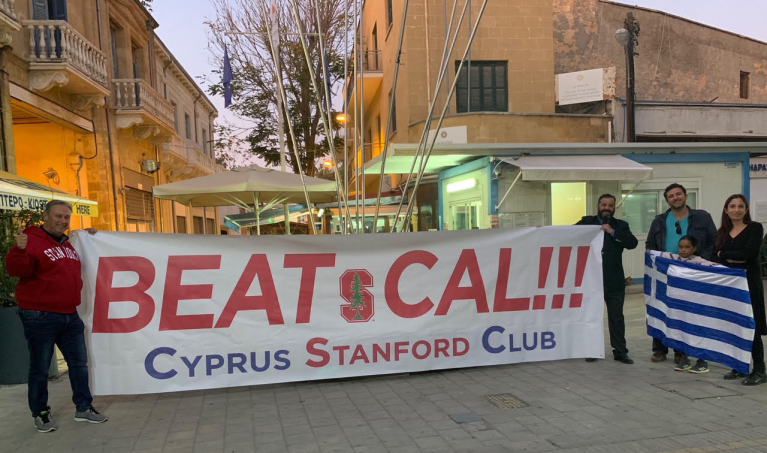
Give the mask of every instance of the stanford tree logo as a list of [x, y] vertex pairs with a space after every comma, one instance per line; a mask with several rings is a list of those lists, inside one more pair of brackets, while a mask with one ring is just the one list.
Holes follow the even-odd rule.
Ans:
[[371, 274], [365, 269], [349, 269], [339, 278], [340, 291], [340, 295], [347, 303], [341, 305], [341, 316], [349, 322], [352, 323], [369, 321], [374, 316], [374, 296], [366, 289], [373, 286], [373, 279]]

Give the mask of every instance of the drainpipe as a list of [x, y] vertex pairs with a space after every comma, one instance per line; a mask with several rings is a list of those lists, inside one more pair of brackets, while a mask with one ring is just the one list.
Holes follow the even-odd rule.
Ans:
[[[152, 21], [146, 20], [146, 26], [149, 36], [148, 53], [149, 51], [150, 79], [150, 84], [155, 90], [159, 89], [156, 70], [155, 55], [155, 32], [154, 34], [155, 25]], [[160, 233], [164, 232], [163, 211], [163, 200], [157, 200]], [[159, 146], [154, 145], [155, 159], [158, 163], [161, 161]], [[160, 176], [161, 177], [159, 170], [156, 174], [156, 184], [161, 184]], [[163, 75], [165, 74], [165, 70], [168, 66], [163, 67]]]
[[[105, 115], [110, 161], [110, 167], [112, 183], [112, 191], [114, 208], [115, 222], [115, 231], [120, 231], [118, 215], [119, 213], [117, 194], [116, 178], [114, 152], [110, 122], [109, 105], [109, 97], [105, 95]], [[102, 14], [101, 16], [101, 0], [96, 0], [97, 21], [99, 42], [99, 47], [103, 52]]]
[[[0, 151], [2, 154], [0, 161], [0, 170], [7, 171], [15, 173], [15, 163], [11, 169], [8, 153], [9, 148], [5, 130], [7, 122], [6, 114], [10, 112], [10, 95], [6, 96], [2, 93], [7, 85], [8, 74], [5, 68], [5, 59], [6, 51], [12, 48], [9, 46], [3, 46], [0, 50], [0, 98], [2, 102], [0, 105]], [[13, 159], [15, 162], [15, 155]]]

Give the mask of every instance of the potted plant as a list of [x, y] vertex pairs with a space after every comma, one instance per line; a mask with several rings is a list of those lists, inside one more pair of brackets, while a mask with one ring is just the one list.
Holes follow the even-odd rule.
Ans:
[[[15, 239], [19, 226], [27, 226], [42, 223], [42, 213], [35, 211], [23, 211], [0, 211], [0, 384], [15, 384], [26, 383], [28, 379], [29, 355], [24, 335], [22, 323], [16, 313], [17, 306], [14, 294], [18, 278], [10, 276], [6, 270], [5, 261], [6, 256], [15, 243]], [[55, 357], [49, 374], [56, 375], [57, 369]]]

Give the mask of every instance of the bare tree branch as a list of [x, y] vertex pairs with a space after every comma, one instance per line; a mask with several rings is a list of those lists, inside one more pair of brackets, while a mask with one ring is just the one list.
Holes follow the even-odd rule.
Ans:
[[[275, 68], [271, 55], [266, 23], [269, 19], [262, 14], [261, 0], [211, 0], [216, 12], [216, 18], [208, 23], [209, 48], [219, 68], [224, 66], [222, 62], [225, 45], [229, 53], [234, 79], [232, 83], [233, 103], [230, 108], [236, 115], [251, 122], [252, 126], [244, 138], [233, 125], [223, 125], [217, 132], [217, 147], [219, 154], [236, 154], [236, 144], [246, 148], [248, 153], [260, 157], [270, 165], [276, 165], [280, 162], [277, 129]], [[310, 1], [302, 1], [298, 11], [303, 23], [296, 25], [287, 0], [275, 0], [279, 17], [280, 46], [278, 50], [281, 61], [284, 87], [287, 100], [283, 120], [292, 122], [301, 163], [306, 173], [311, 176], [317, 172], [316, 160], [330, 153], [320, 113], [316, 108], [318, 94], [314, 91], [302, 46], [298, 38], [298, 26], [311, 37], [307, 43], [309, 54], [315, 63], [315, 74], [322, 74], [322, 61], [316, 36], [317, 28], [316, 14]], [[331, 87], [342, 86], [345, 53], [344, 28], [344, 0], [322, 0], [320, 7], [320, 21], [324, 36], [330, 76]], [[215, 71], [209, 82], [209, 92], [213, 95], [223, 95], [222, 71]], [[298, 171], [289, 130], [286, 126], [287, 161], [294, 172]], [[234, 156], [223, 158], [233, 160]]]

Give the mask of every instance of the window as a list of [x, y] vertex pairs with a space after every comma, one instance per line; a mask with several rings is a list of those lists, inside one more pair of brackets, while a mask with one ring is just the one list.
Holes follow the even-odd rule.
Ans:
[[168, 96], [167, 93], [167, 83], [163, 82], [163, 91], [164, 97], [167, 101]]
[[740, 74], [740, 98], [745, 99], [749, 99], [749, 95], [750, 73], [741, 71]]
[[207, 218], [206, 219], [206, 234], [211, 235], [215, 235], [217, 230], [215, 224], [215, 219]]
[[180, 233], [185, 234], [187, 233], [187, 228], [186, 217], [184, 216], [176, 216], [176, 233]]
[[208, 155], [208, 145], [207, 130], [203, 129], [202, 132], [203, 150], [206, 155]]
[[140, 190], [129, 186], [125, 194], [126, 202], [126, 208], [129, 227], [129, 231], [140, 232], [149, 232], [154, 231], [155, 208], [155, 204], [152, 192]]
[[132, 43], [131, 51], [133, 78], [137, 79], [140, 78], [140, 71], [141, 49], [136, 45]]
[[196, 234], [203, 234], [204, 232], [204, 221], [203, 217], [199, 216], [194, 216], [193, 219], [193, 226], [194, 230], [193, 233]]
[[382, 145], [382, 138], [383, 132], [381, 128], [381, 118], [379, 114], [376, 118], [377, 126], [377, 132], [378, 138], [377, 142], [378, 146], [378, 150], [380, 153], [380, 149]]
[[178, 118], [178, 108], [176, 103], [172, 101], [171, 102], [174, 112], [173, 111], [174, 118], [174, 127], [176, 132], [179, 133]]
[[377, 24], [374, 24], [372, 31], [373, 50], [377, 52], [378, 48], [378, 39]]
[[111, 47], [112, 58], [113, 68], [113, 78], [118, 78], [120, 77], [119, 73], [119, 69], [117, 48], [117, 29], [114, 27], [110, 27]]
[[[636, 235], [648, 234], [652, 222], [655, 217], [668, 209], [668, 205], [664, 197], [664, 189], [636, 191], [630, 194], [624, 187], [623, 201], [621, 208], [621, 218], [630, 224], [631, 229]], [[687, 205], [691, 208], [695, 209], [697, 205], [697, 189], [693, 189], [687, 188]]]
[[372, 129], [368, 128], [365, 135], [365, 139], [363, 149], [365, 154], [362, 162], [366, 162], [372, 159]]
[[387, 22], [388, 26], [391, 26], [393, 22], [393, 8], [392, 3], [393, 5], [393, 0], [386, 0], [387, 14]]
[[32, 0], [32, 16], [34, 20], [60, 20], [67, 21], [67, 9], [66, 0]]
[[189, 115], [185, 113], [185, 135], [187, 139], [191, 139], [191, 119]]
[[195, 143], [199, 143], [198, 128], [197, 130], [198, 118], [199, 118], [196, 114], [194, 122], [195, 126], [194, 131], [194, 137]]
[[[458, 113], [485, 111], [491, 111], [504, 112], [508, 111], [508, 84], [507, 69], [508, 63], [504, 61], [472, 61], [470, 65], [470, 72], [467, 64], [463, 65], [461, 72], [457, 76], [458, 80], [456, 88], [456, 109]], [[461, 61], [455, 61], [456, 72]]]
[[[396, 97], [393, 97], [395, 98], [389, 100], [391, 100], [391, 109], [392, 107], [391, 116], [391, 131], [392, 133], [396, 132], [397, 123], [396, 122]], [[391, 99], [394, 93], [390, 93], [389, 95]]]

